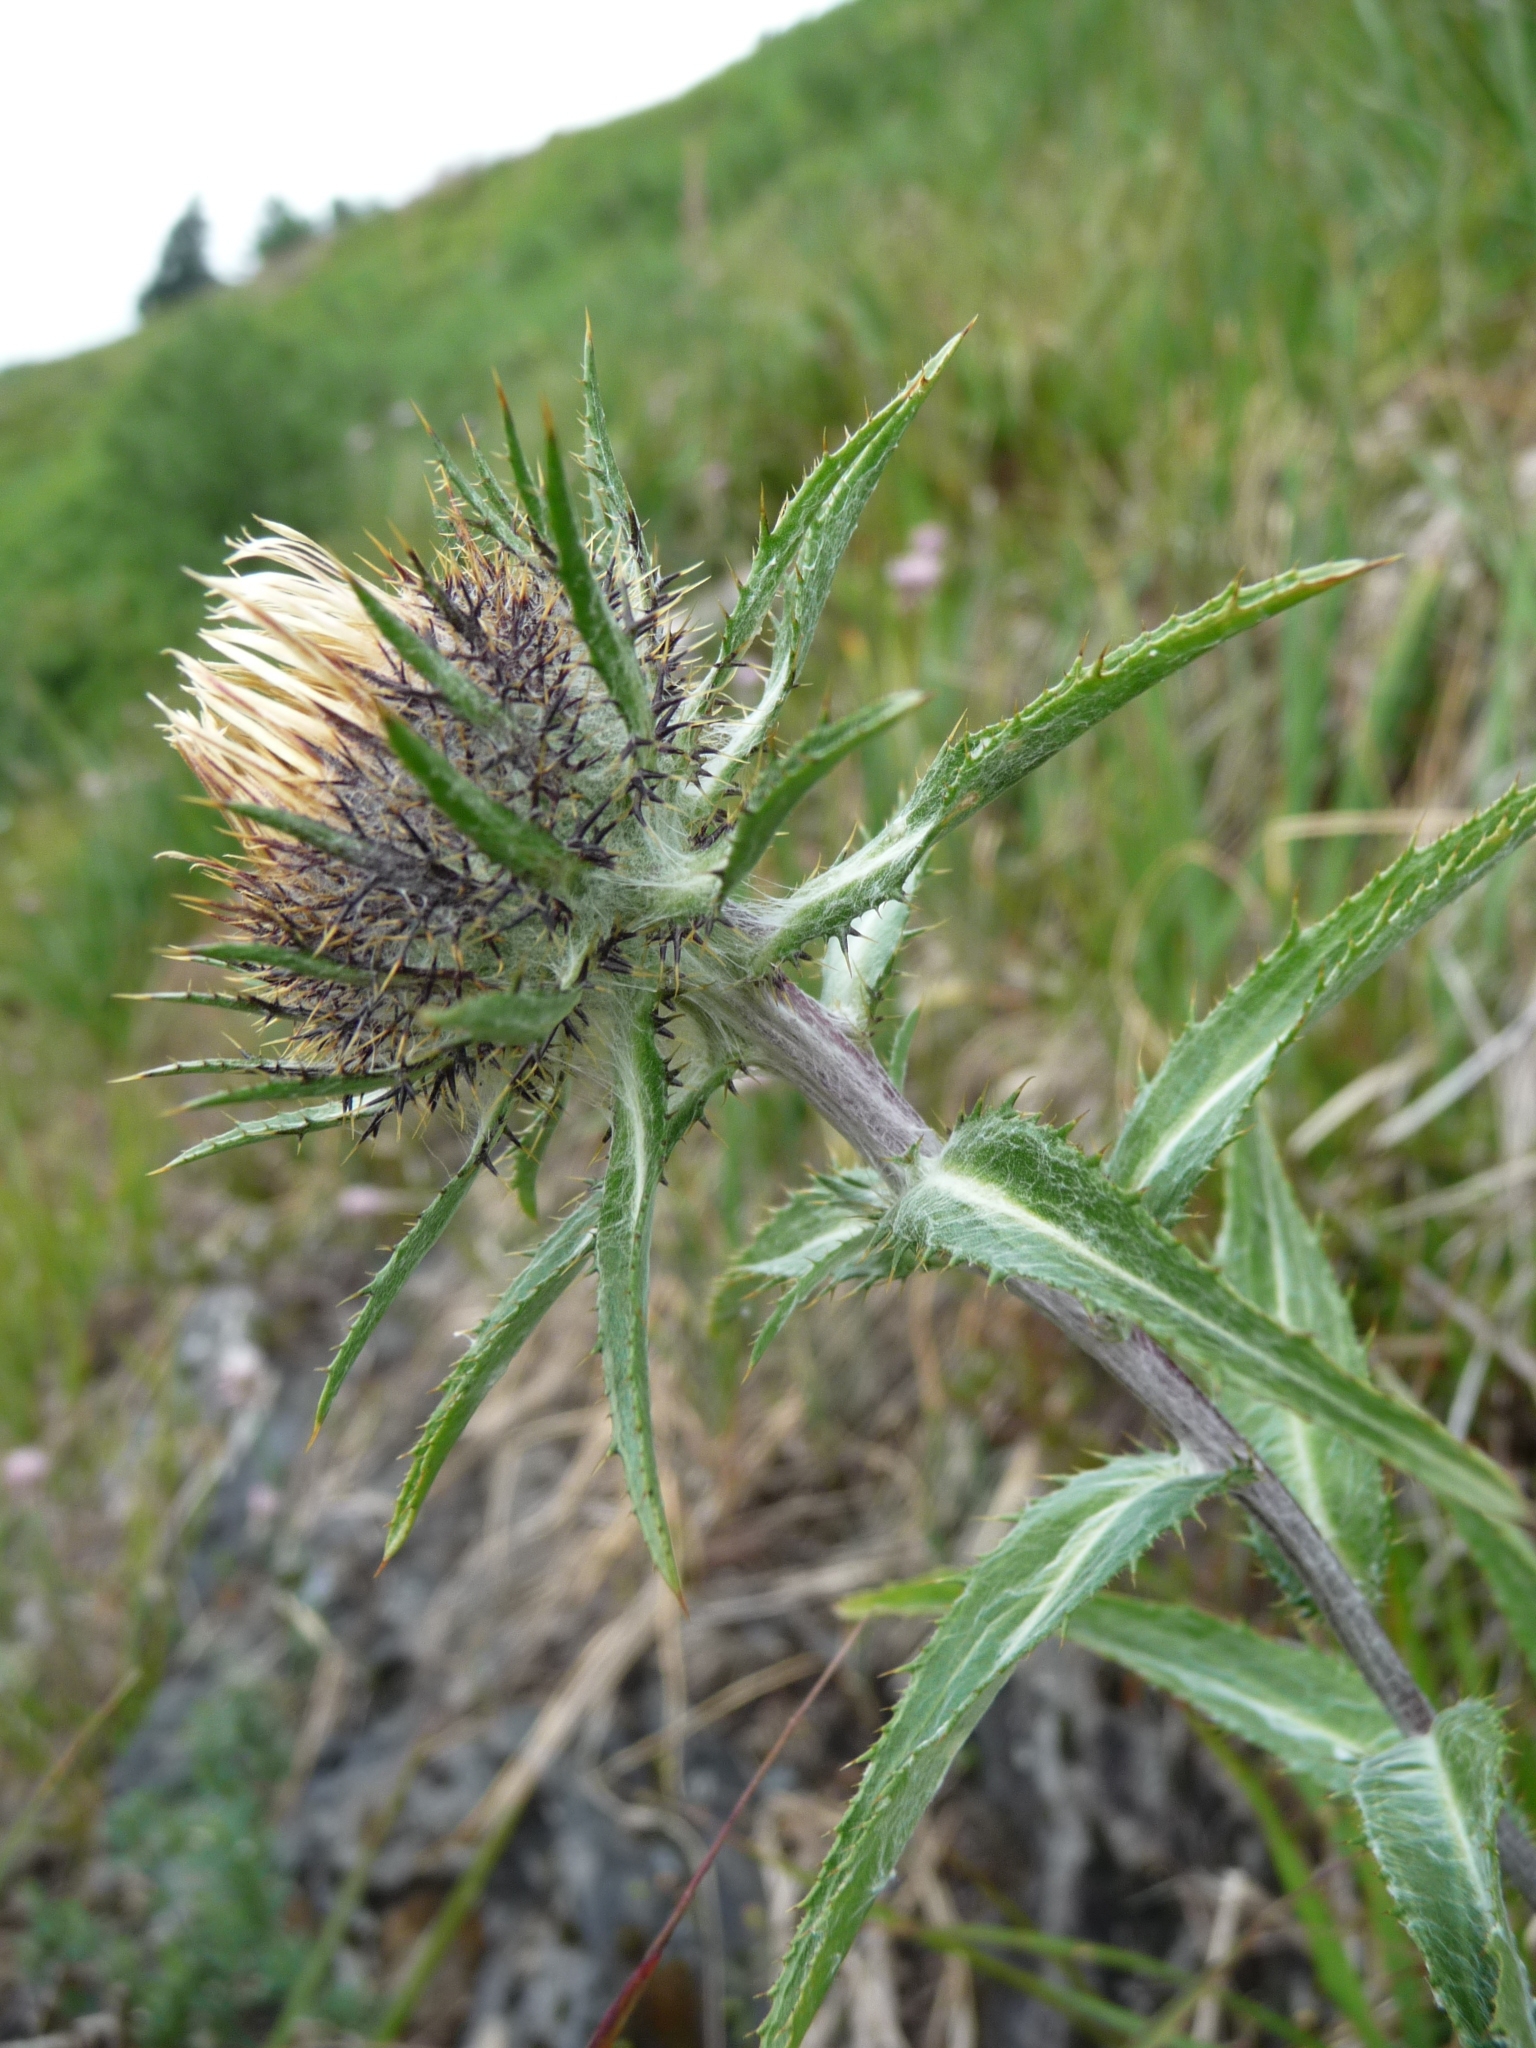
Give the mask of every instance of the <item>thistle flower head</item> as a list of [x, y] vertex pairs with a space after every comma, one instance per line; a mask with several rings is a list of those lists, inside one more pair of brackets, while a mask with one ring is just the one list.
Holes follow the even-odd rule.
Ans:
[[[273, 1028], [260, 1053], [239, 1064], [243, 1085], [198, 1098], [198, 1107], [291, 1098], [326, 1101], [284, 1129], [366, 1112], [366, 1130], [406, 1103], [473, 1095], [488, 1074], [530, 1113], [512, 1117], [511, 1136], [543, 1124], [581, 1039], [623, 1037], [637, 996], [694, 1011], [712, 988], [761, 976], [802, 942], [794, 931], [775, 949], [765, 905], [744, 900], [758, 859], [794, 801], [836, 760], [915, 699], [854, 716], [776, 762], [766, 752], [856, 516], [925, 390], [933, 368], [816, 470], [768, 537], [712, 657], [706, 659], [648, 548], [608, 439], [589, 341], [583, 376], [588, 520], [581, 520], [552, 433], [536, 478], [507, 419], [511, 491], [476, 450], [473, 481], [440, 444], [438, 552], [429, 566], [411, 553], [367, 577], [351, 574], [309, 538], [275, 525], [239, 542], [215, 579], [204, 653], [180, 658], [191, 704], [168, 714], [169, 737], [232, 825], [239, 851], [208, 870], [223, 887], [224, 937], [186, 950], [234, 971], [232, 1002], [261, 1013]], [[772, 646], [758, 704], [741, 712], [729, 685], [766, 629]]]
[[[660, 942], [640, 894], [631, 905], [604, 884], [622, 870], [654, 866], [654, 795], [693, 668], [683, 625], [664, 597], [628, 624], [659, 738], [642, 753], [587, 656], [558, 577], [530, 540], [520, 551], [476, 535], [451, 500], [435, 563], [391, 562], [384, 581], [353, 579], [315, 543], [279, 527], [235, 547], [227, 575], [209, 580], [214, 604], [205, 657], [180, 659], [193, 706], [169, 713], [168, 736], [236, 830], [241, 857], [212, 868], [228, 894], [220, 912], [232, 936], [222, 956], [240, 969], [242, 995], [288, 1027], [281, 1062], [371, 1088], [391, 1083], [394, 1101], [453, 1088], [484, 1063], [513, 1070], [530, 1097], [547, 1091], [550, 1047], [537, 1041], [574, 1032], [574, 1010], [534, 1041], [475, 1040], [470, 1024], [444, 1024], [442, 1013], [474, 996], [582, 993], [605, 977], [630, 977]], [[485, 814], [450, 813], [429, 792], [434, 771]], [[430, 680], [435, 663], [460, 679], [456, 702]], [[507, 845], [491, 844], [502, 813]]]

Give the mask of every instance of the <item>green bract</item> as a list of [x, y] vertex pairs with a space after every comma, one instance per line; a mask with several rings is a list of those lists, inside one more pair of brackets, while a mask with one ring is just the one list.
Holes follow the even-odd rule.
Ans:
[[[757, 1292], [778, 1290], [753, 1353], [828, 1288], [902, 1277], [920, 1263], [966, 1263], [1024, 1294], [1138, 1395], [1178, 1448], [1081, 1471], [1032, 1508], [983, 1564], [867, 1597], [864, 1609], [940, 1616], [811, 1893], [763, 2034], [769, 2048], [800, 2041], [847, 1947], [980, 1713], [1033, 1643], [1065, 1628], [1331, 1791], [1350, 1794], [1438, 1993], [1467, 2043], [1531, 2041], [1530, 1993], [1497, 1885], [1501, 1738], [1492, 1708], [1426, 1702], [1375, 1618], [1387, 1516], [1383, 1464], [1411, 1475], [1447, 1503], [1527, 1656], [1536, 1655], [1536, 1551], [1517, 1525], [1525, 1503], [1504, 1472], [1406, 1398], [1373, 1384], [1348, 1308], [1253, 1104], [1286, 1044], [1452, 899], [1536, 832], [1536, 796], [1517, 789], [1284, 943], [1175, 1043], [1103, 1162], [1007, 1107], [935, 1134], [900, 1093], [912, 1016], [883, 1071], [869, 1039], [926, 858], [939, 840], [1099, 721], [1220, 642], [1360, 573], [1354, 560], [1232, 586], [1203, 606], [1085, 664], [1005, 720], [950, 739], [880, 830], [794, 888], [774, 892], [753, 879], [770, 841], [822, 774], [920, 701], [898, 694], [778, 749], [775, 730], [862, 508], [956, 341], [811, 472], [761, 541], [714, 649], [699, 648], [648, 548], [608, 438], [589, 336], [582, 376], [587, 517], [552, 435], [536, 475], [507, 416], [510, 491], [477, 450], [471, 477], [442, 448], [441, 547], [430, 569], [412, 557], [366, 583], [284, 528], [241, 543], [213, 590], [208, 658], [183, 660], [194, 706], [171, 714], [170, 736], [230, 820], [239, 856], [218, 867], [226, 935], [183, 955], [228, 970], [231, 990], [185, 997], [266, 1019], [261, 1051], [158, 1070], [221, 1077], [191, 1108], [294, 1102], [191, 1147], [183, 1160], [344, 1123], [367, 1134], [410, 1102], [473, 1106], [470, 1151], [370, 1284], [322, 1391], [316, 1427], [401, 1286], [442, 1233], [481, 1166], [503, 1160], [530, 1216], [540, 1157], [573, 1090], [603, 1104], [609, 1139], [602, 1178], [547, 1232], [452, 1369], [417, 1442], [386, 1543], [395, 1553], [471, 1415], [564, 1288], [591, 1266], [615, 1445], [651, 1558], [681, 1591], [653, 1445], [646, 1327], [653, 1212], [667, 1159], [736, 1070], [756, 1064], [794, 1083], [864, 1156], [788, 1199], [722, 1280], [716, 1313], [745, 1314]], [[1245, 1507], [1288, 1594], [1331, 1624], [1349, 1658], [1102, 1589], [1218, 1492]], [[1225, 1221], [1214, 1261], [1171, 1234], [1184, 1202], [1227, 1151]], [[1536, 1857], [1505, 1817], [1499, 1844], [1536, 1897]], [[820, 1003], [789, 977], [813, 945], [824, 945]], [[761, 688], [745, 710], [735, 694], [749, 654]]]

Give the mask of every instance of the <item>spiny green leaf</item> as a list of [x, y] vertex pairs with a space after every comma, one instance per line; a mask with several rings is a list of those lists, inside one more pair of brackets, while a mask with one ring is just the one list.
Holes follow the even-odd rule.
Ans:
[[291, 1067], [281, 1062], [261, 1062], [247, 1055], [234, 1055], [171, 1061], [133, 1074], [114, 1078], [117, 1085], [131, 1081], [213, 1074], [244, 1074], [258, 1072], [281, 1076], [290, 1073], [297, 1077], [308, 1076], [313, 1070], [295, 1065]]
[[1355, 1667], [1340, 1656], [1302, 1643], [1265, 1636], [1243, 1624], [1220, 1619], [1189, 1607], [1104, 1593], [1078, 1610], [1067, 1627], [1072, 1641], [1129, 1669], [1326, 1790], [1348, 1792], [1359, 1760], [1397, 1733], [1390, 1718]]
[[647, 1328], [651, 1239], [656, 1190], [665, 1158], [665, 1068], [655, 1042], [651, 1000], [637, 995], [630, 1005], [625, 1029], [612, 1050], [611, 1132], [596, 1243], [599, 1337], [615, 1441], [635, 1512], [652, 1558], [670, 1588], [680, 1592], [680, 1580], [662, 1502], [650, 1406]]
[[[1354, 1665], [1335, 1654], [1301, 1643], [1262, 1635], [1246, 1625], [1220, 1619], [1188, 1606], [1104, 1593], [1083, 1604], [1066, 1623], [1067, 1636], [1088, 1650], [1126, 1667], [1328, 1791], [1349, 1792], [1359, 1760], [1395, 1735], [1393, 1722]], [[846, 1598], [836, 1608], [841, 1618], [941, 1616], [951, 1610], [969, 1577], [952, 1566]]]
[[[1324, 1251], [1296, 1201], [1263, 1113], [1227, 1150], [1226, 1203], [1215, 1263], [1234, 1289], [1289, 1330], [1311, 1337], [1340, 1370], [1364, 1382], [1370, 1371], [1346, 1301]], [[1228, 1386], [1222, 1395], [1223, 1410], [1292, 1493], [1370, 1598], [1380, 1589], [1387, 1542], [1387, 1503], [1377, 1462], [1356, 1442], [1295, 1412]]]
[[1155, 1538], [1179, 1524], [1224, 1482], [1176, 1457], [1150, 1455], [1120, 1458], [1076, 1476], [1029, 1508], [1010, 1534], [969, 1576], [964, 1591], [927, 1644], [873, 1752], [811, 1891], [777, 1984], [762, 2035], [764, 2048], [796, 2048], [810, 2024], [838, 1967], [964, 1742], [1016, 1664], [1038, 1642], [1061, 1627], [1074, 1608], [1137, 1558]]
[[802, 634], [808, 638], [818, 620], [837, 565], [887, 462], [968, 328], [952, 337], [886, 406], [846, 439], [840, 448], [823, 456], [782, 508], [771, 532], [764, 537], [722, 636], [715, 666], [728, 669], [759, 632], [775, 600], [794, 574], [805, 592], [800, 602]]
[[536, 540], [546, 548], [550, 547], [545, 532], [547, 516], [541, 493], [518, 436], [510, 406], [498, 374], [495, 378], [495, 386], [502, 417], [509, 464], [522, 511]]
[[273, 969], [289, 974], [354, 986], [366, 985], [378, 978], [372, 971], [292, 949], [254, 941], [213, 942], [175, 950], [169, 957], [194, 960], [236, 968]]
[[131, 992], [120, 995], [117, 999], [126, 1001], [180, 1003], [196, 1006], [204, 1006], [272, 1018], [277, 1017], [299, 1019], [303, 1013], [290, 1010], [252, 994], [238, 995], [227, 991], [186, 990]]
[[889, 1276], [887, 1268], [870, 1258], [876, 1236], [873, 1226], [868, 1226], [858, 1237], [831, 1251], [784, 1290], [754, 1339], [749, 1362], [756, 1366], [793, 1315], [839, 1286], [864, 1283]]
[[416, 675], [428, 683], [459, 717], [482, 731], [504, 731], [506, 722], [500, 705], [476, 682], [460, 670], [456, 664], [420, 636], [394, 611], [357, 578], [348, 578], [354, 594], [378, 633]]
[[[408, 1084], [422, 1073], [421, 1067], [389, 1073], [373, 1072], [362, 1074], [313, 1073], [300, 1076], [271, 1075], [243, 1088], [228, 1088], [202, 1095], [176, 1105], [176, 1115], [217, 1108], [232, 1108], [255, 1102], [354, 1096], [385, 1084], [392, 1090]], [[247, 1070], [257, 1074], [262, 1070], [253, 1067]]]
[[623, 579], [632, 609], [637, 615], [648, 607], [651, 569], [642, 528], [612, 447], [599, 387], [590, 321], [586, 327], [581, 378], [583, 396], [584, 464], [587, 472], [594, 523], [604, 538]]
[[1154, 1078], [1142, 1088], [1111, 1155], [1108, 1170], [1123, 1185], [1143, 1191], [1150, 1207], [1161, 1217], [1173, 1216], [1233, 1134], [1282, 1050], [1302, 1027], [1348, 994], [1437, 913], [1536, 833], [1536, 789], [1515, 789], [1427, 847], [1408, 851], [1337, 909], [1304, 931], [1296, 929], [1204, 1018], [1181, 1033]]
[[723, 902], [749, 876], [784, 821], [814, 785], [850, 753], [927, 701], [922, 691], [900, 692], [810, 732], [763, 772], [735, 821], [719, 876], [719, 895]]
[[440, 1398], [413, 1448], [408, 1473], [399, 1493], [383, 1552], [386, 1562], [398, 1552], [408, 1536], [437, 1473], [472, 1416], [527, 1338], [588, 1262], [595, 1241], [602, 1190], [593, 1190], [541, 1240], [516, 1280], [477, 1329], [470, 1347], [445, 1379]]
[[614, 618], [590, 560], [578, 522], [552, 421], [546, 441], [546, 492], [552, 538], [561, 579], [576, 623], [591, 660], [632, 735], [644, 743], [654, 738], [654, 716], [650, 690], [632, 641]]
[[937, 1159], [923, 1168], [893, 1212], [892, 1229], [915, 1248], [1066, 1289], [1099, 1313], [1139, 1324], [1180, 1358], [1220, 1401], [1228, 1387], [1286, 1406], [1321, 1425], [1334, 1427], [1444, 1495], [1508, 1520], [1522, 1517], [1525, 1502], [1504, 1473], [1482, 1454], [1455, 1440], [1426, 1412], [1340, 1370], [1311, 1339], [1286, 1330], [1231, 1289], [1059, 1133], [1003, 1108], [963, 1122]]
[[1104, 655], [1091, 666], [1078, 659], [1062, 680], [1010, 718], [946, 744], [892, 820], [864, 846], [800, 885], [776, 908], [774, 937], [762, 948], [763, 964], [845, 931], [864, 913], [900, 893], [905, 881], [936, 841], [1131, 699], [1222, 642], [1367, 570], [1372, 564], [1348, 561], [1292, 571], [1253, 586], [1237, 587]]
[[514, 1047], [536, 1045], [546, 1040], [579, 1003], [584, 992], [580, 987], [571, 989], [530, 989], [474, 995], [445, 1008], [422, 1010], [420, 1020], [424, 1027], [467, 1042], [496, 1044]]
[[463, 1166], [442, 1187], [364, 1289], [364, 1300], [329, 1368], [314, 1418], [314, 1433], [318, 1433], [345, 1378], [402, 1287], [441, 1236], [502, 1132], [514, 1101], [513, 1089], [503, 1088], [483, 1116]]
[[445, 816], [493, 861], [514, 875], [568, 902], [578, 896], [584, 881], [582, 862], [547, 831], [491, 798], [402, 720], [386, 717], [386, 736], [393, 752]]
[[726, 1086], [740, 1070], [738, 1062], [719, 1063], [706, 1071], [696, 1082], [684, 1088], [667, 1114], [664, 1131], [664, 1152], [668, 1156], [695, 1125], [704, 1118], [709, 1102], [720, 1089]]
[[389, 856], [354, 835], [311, 818], [279, 808], [226, 800], [220, 807], [227, 813], [251, 820], [320, 851], [365, 869], [376, 868]]
[[1536, 1548], [1523, 1530], [1502, 1521], [1493, 1521], [1463, 1507], [1453, 1506], [1452, 1512], [1458, 1530], [1491, 1591], [1529, 1674], [1536, 1679]]
[[357, 1095], [344, 1102], [291, 1111], [266, 1119], [237, 1124], [232, 1128], [187, 1149], [155, 1171], [162, 1173], [197, 1160], [214, 1156], [275, 1137], [292, 1136], [301, 1138], [313, 1131], [331, 1128], [387, 1106], [394, 1098], [394, 1088]]
[[889, 1204], [889, 1193], [881, 1177], [871, 1169], [858, 1168], [820, 1176], [770, 1215], [751, 1242], [720, 1276], [711, 1313], [717, 1326], [741, 1311], [749, 1299], [767, 1287], [778, 1283], [785, 1291], [754, 1341], [751, 1362], [756, 1363], [791, 1314], [832, 1287], [864, 1276], [877, 1225]]
[[1403, 1738], [1364, 1761], [1355, 1778], [1355, 1792], [1370, 1844], [1401, 1917], [1421, 1950], [1432, 1988], [1468, 2048], [1536, 2048], [1529, 1982], [1507, 1919], [1494, 1845], [1505, 1737], [1496, 1711], [1485, 1701], [1468, 1700], [1439, 1714], [1427, 1734]]
[[866, 1036], [873, 1027], [877, 1005], [892, 971], [910, 919], [913, 896], [922, 871], [918, 868], [907, 878], [902, 893], [860, 916], [845, 935], [828, 941], [823, 964], [821, 995], [822, 1006]]
[[880, 413], [819, 463], [785, 505], [771, 533], [763, 531], [749, 576], [725, 629], [711, 674], [715, 682], [728, 675], [762, 626], [781, 590], [784, 602], [774, 628], [772, 654], [757, 705], [719, 730], [699, 777], [701, 803], [711, 806], [771, 735], [786, 695], [795, 686], [838, 566], [874, 486], [934, 380], [963, 335], [956, 335]]

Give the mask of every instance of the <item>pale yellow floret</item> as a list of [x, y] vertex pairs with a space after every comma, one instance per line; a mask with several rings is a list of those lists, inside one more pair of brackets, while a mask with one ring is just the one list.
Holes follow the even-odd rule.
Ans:
[[[255, 562], [269, 565], [204, 580], [215, 600], [213, 617], [218, 623], [202, 636], [217, 660], [177, 657], [194, 708], [180, 707], [167, 713], [167, 736], [215, 799], [253, 803], [324, 818], [337, 816], [329, 793], [340, 725], [375, 735], [382, 730], [382, 715], [368, 676], [394, 664], [337, 563], [323, 548], [292, 530], [274, 525], [266, 534], [240, 542], [228, 557], [232, 571]], [[376, 590], [382, 601], [398, 604], [398, 593]]]

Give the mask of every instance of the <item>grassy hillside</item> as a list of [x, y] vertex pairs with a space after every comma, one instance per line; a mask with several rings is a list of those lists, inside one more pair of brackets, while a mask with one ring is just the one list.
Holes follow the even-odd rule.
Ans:
[[670, 551], [713, 556], [748, 539], [760, 487], [782, 493], [822, 434], [889, 387], [944, 332], [976, 313], [981, 324], [884, 506], [884, 531], [931, 504], [964, 519], [972, 486], [984, 476], [1009, 499], [1024, 546], [1079, 607], [1096, 579], [1081, 556], [1124, 545], [1128, 505], [1176, 514], [1190, 531], [1137, 537], [1141, 579], [1224, 545], [1259, 390], [1318, 437], [1310, 470], [1286, 486], [1305, 518], [1354, 511], [1347, 436], [1365, 408], [1426, 355], [1498, 346], [1527, 266], [1536, 143], [1517, 13], [1503, 8], [1170, 5], [1156, 16], [1107, 0], [1054, 7], [969, 0], [863, 0], [792, 33], [678, 103], [452, 182], [91, 356], [0, 377], [0, 602], [9, 698], [24, 678], [72, 726], [119, 718], [155, 674], [158, 642], [194, 612], [176, 570], [214, 562], [222, 537], [257, 514], [310, 524], [345, 545], [389, 517], [420, 528], [419, 441], [402, 408], [416, 402], [441, 425], [486, 412], [490, 363], [525, 410], [546, 392], [565, 414], [583, 309], [591, 309], [635, 486]]
[[[1314, 909], [1393, 842], [1265, 849], [1263, 822], [1278, 812], [1468, 804], [1528, 765], [1536, 738], [1536, 574], [1528, 522], [1536, 409], [1536, 20], [1523, 0], [1297, 0], [1283, 9], [1223, 0], [851, 0], [674, 104], [447, 182], [408, 207], [356, 223], [89, 356], [0, 374], [0, 994], [8, 1052], [0, 1085], [0, 1444], [62, 1436], [135, 1286], [179, 1270], [145, 1168], [170, 1148], [144, 1094], [100, 1085], [157, 1041], [112, 991], [144, 984], [178, 915], [159, 847], [211, 843], [156, 736], [146, 694], [175, 687], [163, 649], [197, 632], [196, 571], [257, 516], [304, 525], [346, 555], [395, 525], [418, 542], [428, 530], [417, 404], [445, 435], [492, 429], [491, 366], [530, 423], [543, 397], [569, 426], [584, 313], [592, 316], [618, 450], [666, 560], [721, 577], [827, 435], [878, 402], [950, 331], [978, 322], [874, 500], [825, 621], [805, 710], [916, 680], [933, 694], [913, 739], [883, 741], [825, 789], [828, 844], [859, 800], [876, 812], [949, 725], [1030, 695], [1076, 648], [1303, 556], [1406, 549], [1409, 559], [1344, 604], [1314, 608], [1132, 709], [992, 817], [931, 887], [932, 909], [964, 908], [964, 943], [934, 940], [915, 1073], [938, 1114], [985, 1088], [1045, 1072], [1054, 1109], [1097, 1118], [1162, 1047], [1162, 1031], [1282, 925], [1293, 873]], [[1453, 1058], [1481, 1004], [1498, 1023], [1536, 966], [1536, 922], [1514, 877], [1476, 902], [1454, 937], [1463, 982], [1418, 963], [1359, 999], [1291, 1065], [1285, 1087], [1296, 1116], [1416, 1034]], [[1409, 1176], [1536, 1144], [1518, 1109], [1483, 1092], [1432, 1134]], [[1417, 1247], [1477, 1297], [1525, 1303], [1504, 1246], [1454, 1236]], [[946, 529], [946, 578], [930, 601], [899, 604], [882, 571], [920, 521]], [[760, 1132], [748, 1171], [732, 1153], [716, 1196], [721, 1229], [735, 1231], [784, 1163]], [[32, 1743], [94, 1696], [40, 1687], [11, 1717]], [[1324, 1151], [1358, 1204], [1393, 1199], [1380, 1173]], [[1357, 1276], [1386, 1321], [1399, 1303], [1388, 1269]], [[786, 874], [818, 853], [808, 835], [781, 849]]]

